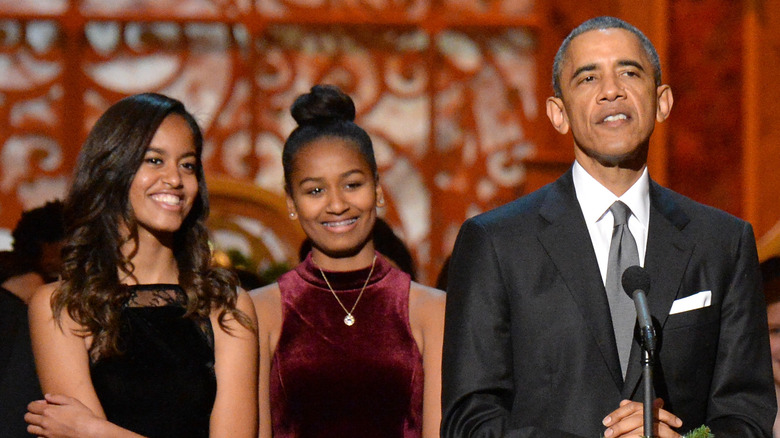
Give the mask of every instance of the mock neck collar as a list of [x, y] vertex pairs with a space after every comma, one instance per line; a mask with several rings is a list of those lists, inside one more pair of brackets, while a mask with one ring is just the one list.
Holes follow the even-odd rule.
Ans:
[[[352, 271], [334, 271], [322, 270], [335, 291], [339, 291], [360, 290], [365, 283], [368, 275], [371, 270], [371, 265], [367, 267]], [[314, 262], [311, 253], [310, 251], [306, 258], [294, 270], [308, 283], [323, 289], [328, 289], [328, 285], [323, 278], [319, 268]], [[374, 284], [382, 280], [391, 271], [392, 265], [380, 253], [376, 252], [376, 260], [373, 272], [368, 282], [368, 286]]]

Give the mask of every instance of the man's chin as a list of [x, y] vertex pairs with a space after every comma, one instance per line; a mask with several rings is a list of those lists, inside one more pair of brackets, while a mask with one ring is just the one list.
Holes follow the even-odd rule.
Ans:
[[646, 149], [638, 148], [627, 153], [621, 154], [593, 154], [590, 156], [603, 166], [610, 168], [615, 167], [627, 169], [638, 170], [642, 169], [647, 161], [647, 154]]

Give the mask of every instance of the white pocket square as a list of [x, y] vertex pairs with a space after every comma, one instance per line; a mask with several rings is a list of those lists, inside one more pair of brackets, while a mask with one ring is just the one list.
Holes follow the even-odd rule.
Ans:
[[690, 311], [710, 306], [712, 294], [711, 290], [705, 290], [684, 298], [679, 299], [674, 301], [670, 310], [669, 315]]

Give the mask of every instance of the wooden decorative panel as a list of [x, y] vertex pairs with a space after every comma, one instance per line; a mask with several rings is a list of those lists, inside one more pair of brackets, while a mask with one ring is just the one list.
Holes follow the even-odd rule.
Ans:
[[64, 101], [67, 87], [64, 80], [68, 57], [63, 43], [64, 37], [60, 23], [50, 20], [20, 20], [6, 19], [0, 22], [0, 211], [3, 220], [0, 226], [11, 227], [23, 208], [40, 205], [48, 199], [61, 196], [65, 192], [68, 181], [68, 172], [74, 152], [65, 148], [62, 139], [71, 134], [66, 130]]
[[[654, 0], [639, 7], [635, 1], [419, 0], [0, 0], [0, 233], [13, 227], [22, 211], [65, 194], [80, 145], [96, 118], [114, 101], [140, 91], [158, 91], [183, 100], [206, 132], [206, 176], [213, 181], [232, 181], [255, 187], [265, 195], [253, 199], [282, 196], [281, 146], [294, 125], [288, 109], [294, 98], [319, 82], [337, 83], [356, 99], [359, 122], [373, 138], [388, 204], [381, 213], [413, 250], [423, 282], [432, 284], [464, 218], [511, 200], [558, 177], [572, 161], [571, 137], [557, 134], [546, 119], [543, 102], [550, 93], [550, 68], [557, 46], [570, 29], [591, 16], [610, 14], [626, 18], [645, 31], [658, 47], [676, 101], [671, 117], [655, 133], [650, 158], [651, 173], [663, 183], [697, 200], [755, 220], [759, 237], [774, 224], [771, 179], [753, 175], [772, 175], [774, 114], [770, 98], [774, 89], [769, 64], [777, 31], [770, 25], [777, 0], [750, 1], [748, 6], [724, 0]], [[769, 11], [746, 30], [744, 14], [755, 19], [754, 9]], [[755, 54], [744, 63], [746, 34]], [[761, 83], [745, 85], [745, 76]]]
[[208, 179], [249, 183], [274, 196], [282, 196], [281, 146], [295, 124], [288, 112], [293, 99], [316, 83], [335, 83], [352, 95], [358, 108], [358, 122], [372, 135], [388, 204], [381, 213], [413, 250], [422, 282], [431, 283], [449, 252], [460, 223], [469, 216], [514, 199], [523, 189], [526, 160], [554, 161], [565, 154], [537, 147], [549, 132], [543, 113], [547, 68], [540, 68], [539, 57], [550, 58], [538, 42], [542, 19], [533, 0], [114, 0], [29, 0], [24, 2], [0, 0], [0, 167], [0, 227], [11, 228], [22, 210], [64, 195], [80, 145], [96, 118], [112, 103], [126, 95], [153, 90], [181, 99], [199, 120], [207, 138], [205, 162]]

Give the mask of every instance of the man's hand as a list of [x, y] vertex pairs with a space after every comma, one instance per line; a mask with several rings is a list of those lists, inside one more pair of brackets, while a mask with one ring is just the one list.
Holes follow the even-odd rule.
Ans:
[[[627, 400], [620, 401], [620, 407], [606, 416], [602, 422], [607, 428], [604, 433], [604, 438], [618, 438], [641, 437], [644, 433], [644, 422], [643, 403]], [[663, 405], [663, 399], [657, 398], [653, 403], [655, 424], [653, 426], [654, 436], [660, 438], [680, 438], [679, 434], [675, 432], [672, 428], [678, 428], [682, 426], [682, 422], [679, 418], [667, 411], [662, 409]]]

